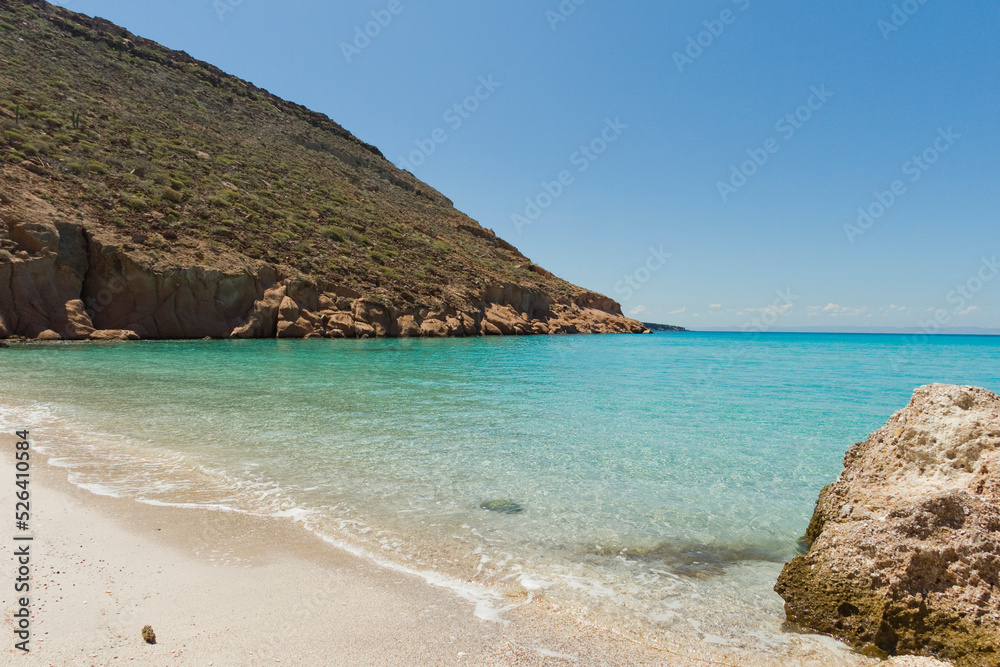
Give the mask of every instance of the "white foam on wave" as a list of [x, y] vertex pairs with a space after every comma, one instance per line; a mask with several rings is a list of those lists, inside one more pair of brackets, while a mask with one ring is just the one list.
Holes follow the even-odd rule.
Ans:
[[[155, 463], [163, 470], [192, 470], [219, 480], [221, 486], [246, 495], [253, 506], [253, 499], [273, 506], [270, 511], [242, 508], [223, 503], [170, 501], [147, 497], [148, 492], [179, 490], [181, 485], [167, 482], [161, 479], [151, 479], [144, 487], [123, 489], [84, 479], [84, 474], [75, 470], [86, 464], [74, 456], [53, 456], [47, 460], [52, 466], [68, 470], [67, 480], [79, 488], [99, 496], [129, 499], [151, 506], [230, 512], [267, 517], [292, 518], [332, 546], [386, 569], [417, 577], [434, 586], [446, 589], [474, 605], [473, 616], [486, 621], [506, 623], [500, 615], [525, 603], [519, 602], [503, 606], [500, 594], [477, 584], [463, 581], [438, 572], [412, 567], [389, 560], [366, 549], [336, 538], [311, 527], [309, 519], [316, 515], [317, 510], [297, 505], [284, 495], [281, 487], [274, 482], [232, 478], [228, 472], [192, 464], [180, 453], [156, 452]], [[29, 408], [0, 404], [0, 417], [7, 423], [15, 413], [22, 422], [58, 424], [59, 420], [48, 407], [36, 405]], [[101, 458], [108, 456], [102, 445], [111, 442], [128, 445], [127, 439], [112, 437], [75, 428], [75, 445]], [[522, 574], [518, 582], [528, 591], [544, 589], [551, 584], [543, 579]], [[132, 451], [126, 456], [134, 463], [141, 464], [145, 457]], [[36, 451], [48, 454], [57, 453], [49, 448], [35, 446]], [[341, 523], [364, 525], [356, 521], [342, 519]]]
[[294, 521], [304, 523], [308, 521], [308, 519], [315, 515], [318, 511], [305, 507], [298, 506], [288, 509], [276, 511], [269, 516], [280, 518], [290, 518]]
[[131, 499], [141, 503], [153, 506], [192, 509], [202, 509], [216, 511], [231, 512], [245, 514], [255, 514], [245, 509], [236, 508], [226, 505], [211, 503], [191, 503], [163, 501], [141, 497], [132, 497]]
[[[276, 483], [234, 479], [223, 472], [189, 462], [185, 454], [149, 448], [153, 443], [134, 442], [129, 438], [97, 431], [75, 420], [70, 424], [49, 405], [38, 403], [14, 404], [0, 400], [0, 422], [11, 428], [28, 428], [31, 433], [32, 449], [46, 456], [47, 464], [67, 471], [67, 481], [81, 489], [99, 496], [132, 499], [145, 505], [246, 513], [262, 516], [288, 517], [304, 522], [314, 511], [298, 506], [282, 494], [282, 490]], [[220, 492], [227, 488], [247, 495], [249, 507], [243, 508], [222, 502], [191, 502], [164, 500], [150, 495], [182, 493], [189, 488], [197, 488], [198, 481], [183, 478], [184, 473], [199, 473], [217, 481]], [[113, 479], [96, 479], [86, 469], [95, 465]], [[132, 467], [128, 474], [116, 476], [111, 470], [114, 465]], [[182, 473], [179, 480], [163, 479], [163, 473]], [[268, 508], [260, 507], [256, 501], [267, 501]]]
[[77, 479], [74, 479], [75, 475], [71, 473], [69, 477], [70, 483], [80, 488], [96, 495], [117, 498], [122, 498], [125, 496], [116, 490], [107, 486], [95, 483], [82, 482]]
[[[130, 499], [152, 506], [228, 512], [266, 517], [292, 518], [332, 546], [388, 570], [420, 578], [429, 585], [445, 589], [472, 604], [474, 617], [487, 621], [505, 623], [504, 614], [527, 603], [537, 592], [553, 590], [557, 598], [566, 592], [574, 592], [589, 601], [618, 608], [629, 598], [629, 591], [593, 572], [562, 571], [543, 566], [541, 571], [530, 571], [516, 562], [521, 558], [493, 546], [502, 540], [489, 537], [467, 523], [461, 527], [476, 538], [480, 576], [489, 564], [501, 582], [513, 583], [530, 596], [509, 604], [500, 591], [487, 584], [465, 581], [420, 563], [420, 549], [352, 517], [350, 507], [307, 508], [295, 502], [284, 487], [266, 478], [254, 463], [236, 473], [159, 448], [157, 443], [133, 442], [130, 438], [107, 435], [58, 418], [47, 407], [35, 406], [32, 413], [45, 422], [53, 466], [69, 470], [69, 482], [96, 495]], [[699, 634], [704, 642], [723, 645], [729, 640], [712, 623], [696, 626], [683, 621], [701, 619], [703, 614], [675, 602], [661, 601], [650, 619], [676, 628], [677, 620]], [[696, 592], [699, 585], [664, 569], [651, 571], [655, 582], [643, 581], [645, 593], [652, 584], [665, 593]], [[633, 570], [631, 562], [620, 558], [614, 562], [623, 570]], [[118, 467], [117, 474], [104, 465], [92, 465], [106, 460]], [[390, 557], [376, 551], [380, 548], [393, 551]]]
[[519, 582], [524, 589], [530, 592], [547, 589], [551, 587], [553, 583], [537, 577], [530, 576], [526, 574], [522, 574], [518, 579]]
[[473, 612], [474, 616], [486, 621], [508, 623], [500, 617], [505, 612], [523, 605], [526, 601], [503, 606], [496, 605], [501, 598], [497, 592], [486, 589], [480, 585], [459, 580], [440, 573], [410, 567], [384, 558], [356, 545], [351, 544], [315, 529], [310, 526], [306, 526], [313, 532], [329, 544], [360, 558], [390, 570], [421, 578], [428, 584], [449, 590], [461, 598], [473, 603], [475, 607]]

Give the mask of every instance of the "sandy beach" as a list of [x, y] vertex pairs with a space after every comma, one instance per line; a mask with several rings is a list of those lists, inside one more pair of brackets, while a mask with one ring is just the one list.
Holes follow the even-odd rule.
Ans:
[[[12, 621], [15, 577], [13, 521], [3, 523], [2, 604], [5, 664], [46, 665], [165, 665], [699, 665], [774, 664], [732, 658], [705, 643], [652, 647], [553, 610], [544, 598], [507, 601], [516, 605], [498, 621], [477, 619], [475, 603], [415, 575], [391, 570], [343, 551], [310, 534], [293, 521], [195, 509], [154, 506], [92, 493], [69, 484], [64, 470], [48, 465], [36, 454], [31, 467], [31, 650], [28, 655], [14, 648]], [[845, 652], [814, 650], [780, 657], [782, 664], [820, 665], [876, 663]], [[13, 437], [4, 434], [0, 479], [10, 480], [9, 504], [14, 505]], [[154, 646], [143, 641], [140, 630], [150, 624], [158, 639]], [[891, 661], [899, 665], [937, 664], [912, 658]]]

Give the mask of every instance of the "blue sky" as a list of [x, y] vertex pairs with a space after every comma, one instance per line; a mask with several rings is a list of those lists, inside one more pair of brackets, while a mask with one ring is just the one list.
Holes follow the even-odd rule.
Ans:
[[452, 199], [457, 207], [520, 248], [530, 259], [573, 282], [610, 295], [638, 318], [697, 328], [900, 327], [1000, 327], [1000, 233], [1000, 6], [993, 2], [946, 3], [941, 0], [875, 0], [815, 3], [732, 0], [610, 3], [593, 0], [481, 1], [356, 0], [352, 2], [252, 0], [176, 0], [170, 1], [66, 0], [58, 4], [119, 23], [132, 31], [195, 56], [291, 100], [323, 112]]

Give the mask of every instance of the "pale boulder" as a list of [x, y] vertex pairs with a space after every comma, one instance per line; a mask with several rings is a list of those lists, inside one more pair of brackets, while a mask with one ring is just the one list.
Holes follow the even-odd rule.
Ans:
[[97, 341], [104, 341], [119, 340], [123, 341], [130, 340], [139, 340], [140, 338], [137, 333], [131, 330], [121, 329], [119, 330], [96, 330], [90, 334], [89, 339]]
[[908, 406], [891, 417], [886, 425], [847, 451], [841, 476], [822, 490], [807, 534], [810, 550], [786, 565], [774, 589], [785, 599], [788, 619], [801, 627], [839, 637], [860, 648], [876, 653], [925, 655], [953, 660], [961, 667], [1000, 665], [1000, 397], [984, 389], [966, 386], [930, 385], [916, 389]]

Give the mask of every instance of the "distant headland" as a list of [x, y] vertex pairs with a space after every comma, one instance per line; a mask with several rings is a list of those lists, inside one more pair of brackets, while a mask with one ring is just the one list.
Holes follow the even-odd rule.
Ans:
[[644, 323], [642, 324], [649, 330], [653, 332], [686, 332], [690, 330], [683, 327], [672, 325], [653, 323]]

